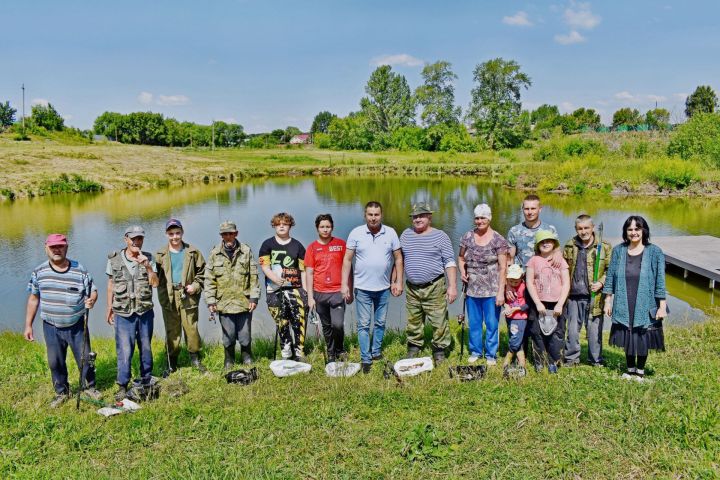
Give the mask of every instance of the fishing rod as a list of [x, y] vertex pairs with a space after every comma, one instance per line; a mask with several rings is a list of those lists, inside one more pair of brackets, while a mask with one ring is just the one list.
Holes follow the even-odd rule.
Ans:
[[[599, 270], [601, 257], [602, 247], [603, 231], [604, 227], [602, 222], [599, 223], [598, 230], [597, 245], [596, 249], [596, 253], [594, 261], [593, 278], [593, 284], [597, 282], [599, 277]], [[591, 295], [590, 302], [588, 310], [588, 318], [592, 318], [592, 312], [597, 294], [591, 289]]]
[[85, 369], [87, 362], [87, 354], [86, 356], [88, 334], [87, 330], [89, 311], [86, 307], [83, 316], [83, 338], [81, 352], [81, 360], [79, 380], [76, 405], [76, 410], [79, 410], [80, 406], [81, 397], [81, 393], [84, 389], [85, 383]]

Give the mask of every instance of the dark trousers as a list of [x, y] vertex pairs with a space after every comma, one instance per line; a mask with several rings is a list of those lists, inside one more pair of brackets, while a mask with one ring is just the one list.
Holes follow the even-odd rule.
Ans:
[[[83, 336], [83, 321], [81, 320], [69, 327], [59, 328], [43, 321], [43, 332], [46, 344], [48, 362], [51, 373], [54, 389], [57, 394], [70, 393], [66, 360], [68, 346], [70, 346], [79, 370], [81, 363]], [[90, 367], [86, 360], [83, 375], [85, 382], [84, 388], [90, 388], [95, 386], [95, 369]], [[91, 351], [89, 335], [85, 347], [85, 356]]]
[[222, 343], [225, 348], [234, 347], [237, 341], [241, 348], [249, 352], [251, 344], [251, 330], [252, 312], [235, 313], [235, 314], [220, 312], [219, 317], [222, 330]]
[[[557, 328], [549, 335], [544, 335], [540, 327], [539, 321], [536, 320], [529, 324], [530, 334], [532, 338], [534, 354], [533, 362], [535, 366], [542, 366], [546, 360], [546, 354], [549, 358], [547, 362], [555, 364], [559, 363], [562, 358], [562, 354], [564, 345], [566, 319], [563, 313], [557, 319]], [[547, 310], [553, 310], [557, 302], [542, 302]]]
[[151, 344], [154, 322], [154, 313], [152, 309], [142, 314], [133, 314], [128, 317], [115, 316], [115, 334], [117, 358], [117, 384], [126, 387], [131, 378], [131, 363], [136, 343], [137, 343], [140, 357], [140, 376], [143, 383], [147, 384], [151, 381], [153, 364]]
[[315, 309], [320, 319], [329, 357], [336, 357], [344, 352], [344, 323], [345, 303], [341, 293], [337, 292], [324, 293], [315, 291], [314, 296], [316, 303]]

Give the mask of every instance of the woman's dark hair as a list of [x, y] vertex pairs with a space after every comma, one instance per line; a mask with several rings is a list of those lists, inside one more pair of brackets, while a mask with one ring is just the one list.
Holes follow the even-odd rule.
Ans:
[[622, 230], [622, 239], [627, 246], [630, 242], [627, 235], [627, 230], [630, 226], [633, 221], [635, 222], [636, 226], [642, 230], [642, 241], [643, 245], [648, 245], [650, 242], [650, 230], [648, 224], [645, 219], [641, 216], [637, 215], [632, 215], [627, 218], [623, 225]]
[[319, 228], [320, 223], [323, 221], [329, 221], [332, 227], [334, 228], [334, 222], [332, 217], [331, 214], [327, 213], [328, 214], [321, 214], [316, 217], [315, 222], [316, 229]]

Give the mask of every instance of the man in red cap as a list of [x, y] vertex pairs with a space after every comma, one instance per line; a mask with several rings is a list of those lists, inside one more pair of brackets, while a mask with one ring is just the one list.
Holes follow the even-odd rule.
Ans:
[[[63, 234], [51, 234], [46, 239], [45, 248], [48, 259], [33, 270], [28, 286], [29, 295], [27, 303], [24, 336], [28, 341], [34, 341], [33, 322], [39, 307], [40, 317], [43, 321], [43, 332], [47, 348], [47, 357], [56, 396], [50, 403], [51, 408], [56, 408], [69, 399], [70, 391], [66, 361], [67, 347], [71, 348], [79, 369], [84, 365], [82, 375], [84, 379], [84, 394], [97, 400], [102, 396], [95, 386], [95, 369], [88, 360], [88, 354], [91, 350], [89, 334], [85, 329], [84, 314], [93, 307], [97, 299], [97, 290], [88, 271], [76, 261], [67, 258], [68, 242]], [[82, 361], [83, 354], [87, 357]]]

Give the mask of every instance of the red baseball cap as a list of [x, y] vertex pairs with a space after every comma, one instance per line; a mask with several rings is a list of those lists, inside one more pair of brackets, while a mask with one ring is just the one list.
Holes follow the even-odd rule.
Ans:
[[67, 239], [65, 235], [55, 233], [57, 234], [50, 234], [46, 240], [45, 245], [49, 247], [54, 246], [68, 245]]

